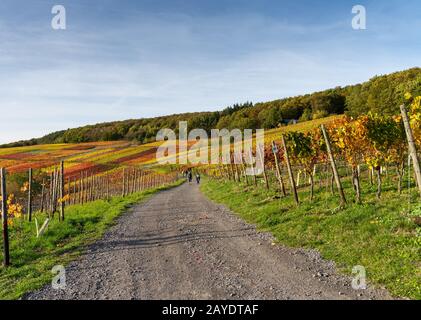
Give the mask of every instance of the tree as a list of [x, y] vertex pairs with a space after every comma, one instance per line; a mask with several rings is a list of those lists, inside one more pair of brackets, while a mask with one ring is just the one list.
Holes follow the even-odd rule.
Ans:
[[280, 109], [276, 107], [272, 107], [267, 109], [263, 109], [258, 115], [259, 123], [260, 121], [260, 126], [266, 129], [270, 129], [278, 127], [282, 120], [282, 115]]

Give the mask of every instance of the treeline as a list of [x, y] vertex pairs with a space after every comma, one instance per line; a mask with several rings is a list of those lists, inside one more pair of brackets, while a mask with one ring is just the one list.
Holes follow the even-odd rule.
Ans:
[[404, 102], [404, 93], [408, 92], [415, 96], [421, 95], [421, 68], [413, 68], [408, 70], [381, 76], [377, 76], [362, 84], [336, 88], [310, 94], [255, 104], [248, 102], [241, 104], [236, 104], [221, 111], [179, 114], [147, 119], [136, 119], [123, 121], [104, 123], [56, 132], [37, 139], [28, 140], [1, 146], [5, 147], [52, 143], [75, 143], [99, 141], [125, 140], [143, 143], [154, 141], [157, 132], [163, 128], [169, 128], [177, 131], [179, 121], [188, 121], [189, 128], [202, 128], [208, 131], [214, 128], [241, 129], [255, 129], [260, 128], [271, 129], [297, 121], [305, 121], [322, 118], [335, 114], [341, 114], [345, 113], [351, 116], [356, 116], [370, 112], [386, 115], [399, 114], [399, 105]]

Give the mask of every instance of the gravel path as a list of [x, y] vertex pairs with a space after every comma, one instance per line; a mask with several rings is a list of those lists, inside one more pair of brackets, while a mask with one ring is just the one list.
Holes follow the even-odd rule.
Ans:
[[374, 290], [356, 291], [351, 288], [351, 278], [336, 274], [334, 263], [322, 260], [317, 252], [309, 250], [293, 249], [273, 244], [273, 239], [269, 234], [257, 232], [254, 226], [247, 224], [224, 207], [213, 203], [203, 196], [196, 185], [186, 183], [179, 187], [161, 192], [144, 203], [137, 205], [119, 219], [117, 224], [108, 231], [104, 238], [88, 248], [86, 253], [79, 259], [66, 267], [66, 290], [54, 290], [49, 285], [38, 291], [26, 295], [25, 299], [291, 299], [391, 299], [386, 290]]

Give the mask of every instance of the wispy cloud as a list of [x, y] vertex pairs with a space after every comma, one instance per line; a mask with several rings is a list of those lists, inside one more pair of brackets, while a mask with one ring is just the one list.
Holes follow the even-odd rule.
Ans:
[[[420, 22], [397, 21], [393, 30], [389, 30], [387, 37], [383, 36], [386, 20], [394, 13], [376, 13], [377, 20], [371, 22], [372, 29], [364, 33], [355, 32], [350, 27], [350, 7], [343, 11], [335, 11], [331, 8], [328, 17], [318, 21], [311, 17], [304, 19], [311, 9], [303, 5], [299, 20], [271, 12], [270, 7], [266, 11], [250, 9], [223, 11], [201, 10], [199, 15], [177, 10], [169, 12], [168, 8], [151, 8], [133, 3], [127, 8], [123, 5], [119, 7], [110, 2], [68, 2], [68, 30], [57, 33], [49, 28], [49, 11], [42, 15], [49, 2], [40, 0], [31, 14], [19, 16], [19, 24], [5, 10], [11, 7], [3, 3], [1, 9], [7, 13], [0, 14], [0, 106], [6, 126], [0, 127], [0, 143], [38, 136], [52, 131], [89, 123], [159, 115], [180, 112], [219, 109], [229, 104], [248, 100], [263, 101], [363, 81], [376, 74], [395, 71], [419, 64], [420, 48], [417, 43], [405, 41], [414, 34], [413, 27]], [[99, 5], [90, 11], [86, 9], [95, 3]], [[403, 41], [407, 43], [397, 48], [395, 43]], [[278, 2], [271, 2], [272, 7], [278, 10]]]

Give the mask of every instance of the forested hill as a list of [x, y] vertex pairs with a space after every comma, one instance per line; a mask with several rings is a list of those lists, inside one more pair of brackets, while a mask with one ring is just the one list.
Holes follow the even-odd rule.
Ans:
[[207, 130], [214, 128], [229, 128], [249, 129], [260, 128], [271, 129], [287, 123], [291, 120], [305, 121], [324, 117], [334, 114], [346, 113], [353, 116], [369, 112], [392, 115], [399, 112], [399, 105], [404, 102], [404, 93], [409, 92], [415, 95], [421, 95], [421, 68], [416, 67], [408, 70], [381, 76], [377, 76], [364, 83], [345, 87], [340, 87], [310, 94], [272, 101], [253, 104], [249, 102], [232, 106], [217, 112], [203, 112], [172, 115], [148, 119], [138, 119], [97, 124], [52, 133], [41, 138], [18, 142], [1, 146], [5, 147], [52, 143], [73, 143], [99, 141], [122, 140], [145, 142], [153, 141], [158, 131], [162, 128], [170, 128], [176, 130], [179, 122], [184, 120], [189, 122], [189, 128], [203, 128]]

